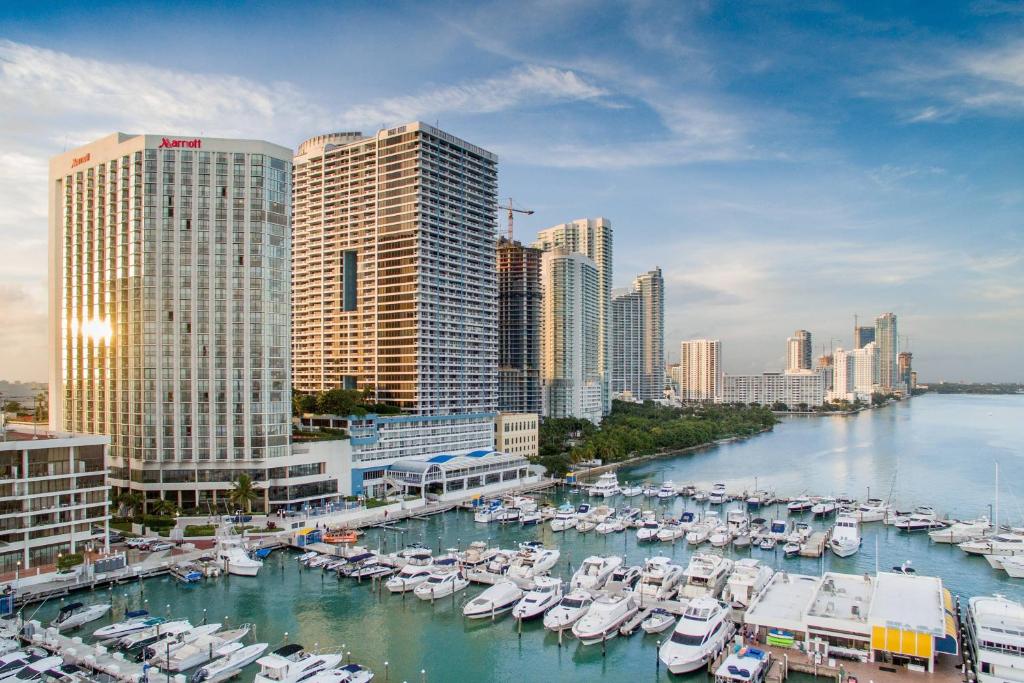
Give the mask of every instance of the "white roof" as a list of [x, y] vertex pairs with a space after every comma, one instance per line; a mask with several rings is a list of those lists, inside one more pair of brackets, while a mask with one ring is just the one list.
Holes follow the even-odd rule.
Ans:
[[875, 585], [875, 589], [869, 614], [869, 624], [933, 634], [940, 637], [945, 635], [945, 614], [941, 579], [934, 577], [887, 572], [877, 574]]
[[762, 593], [754, 599], [744, 616], [744, 622], [759, 626], [784, 628], [790, 630], [805, 631], [804, 609], [817, 590], [820, 581], [818, 577], [780, 572], [776, 574]]

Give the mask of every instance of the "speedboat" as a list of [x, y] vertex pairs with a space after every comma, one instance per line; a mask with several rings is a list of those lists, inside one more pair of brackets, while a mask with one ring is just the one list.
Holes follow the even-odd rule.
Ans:
[[802, 548], [802, 544], [798, 541], [792, 539], [792, 538], [783, 545], [784, 556], [788, 558], [795, 557], [799, 554]]
[[676, 617], [668, 611], [661, 608], [655, 608], [641, 623], [641, 628], [645, 633], [650, 634], [659, 633], [672, 627], [675, 623]]
[[969, 554], [980, 555], [1006, 555], [1011, 556], [1024, 554], [1024, 533], [1007, 532], [994, 535], [987, 538], [977, 539], [959, 544], [960, 548]]
[[638, 565], [622, 565], [614, 570], [605, 584], [604, 589], [609, 592], [620, 592], [626, 590], [632, 590], [639, 580], [643, 568]]
[[910, 514], [899, 518], [895, 521], [894, 526], [901, 531], [908, 532], [920, 532], [943, 528], [947, 525], [939, 519], [933, 508], [926, 506], [919, 506]]
[[633, 497], [637, 496], [642, 495], [643, 491], [642, 487], [638, 485], [628, 485], [621, 489], [621, 494], [625, 497]]
[[661, 527], [657, 534], [657, 540], [663, 542], [673, 542], [684, 537], [687, 533], [678, 522], [670, 521]]
[[679, 585], [684, 579], [684, 568], [671, 561], [669, 557], [654, 557], [646, 560], [639, 580], [633, 592], [642, 598], [640, 599], [671, 600], [678, 591]]
[[764, 683], [769, 669], [771, 656], [768, 651], [753, 647], [743, 646], [734, 649], [721, 664], [715, 673], [715, 683]]
[[522, 510], [517, 507], [502, 507], [495, 515], [493, 521], [504, 524], [508, 523], [519, 522], [522, 516]]
[[702, 520], [694, 523], [686, 535], [686, 542], [690, 545], [699, 545], [707, 541], [714, 530], [719, 525], [720, 521], [716, 512], [709, 511]]
[[832, 497], [822, 497], [811, 506], [811, 513], [816, 517], [825, 517], [834, 514], [838, 509], [838, 503], [836, 499]]
[[728, 643], [735, 631], [735, 626], [728, 618], [729, 606], [724, 603], [709, 597], [701, 597], [691, 601], [677, 623], [672, 635], [660, 648], [659, 659], [672, 674], [681, 674], [695, 671], [706, 666]]
[[474, 521], [480, 523], [488, 523], [497, 521], [497, 516], [502, 510], [502, 505], [500, 501], [495, 500], [483, 505], [478, 506], [474, 514]]
[[452, 567], [438, 568], [422, 583], [414, 589], [414, 594], [422, 600], [431, 600], [448, 596], [465, 589], [469, 583], [462, 573]]
[[93, 632], [93, 638], [100, 640], [119, 638], [129, 634], [139, 632], [164, 622], [163, 618], [152, 617], [146, 609], [126, 612], [123, 620], [100, 628]]
[[993, 531], [992, 526], [988, 518], [984, 516], [974, 520], [956, 522], [946, 528], [933, 530], [928, 532], [930, 539], [936, 543], [957, 544], [982, 537]]
[[306, 652], [300, 644], [290, 644], [282, 647], [256, 660], [259, 670], [255, 676], [254, 683], [296, 683], [307, 680], [318, 672], [330, 669], [338, 665], [342, 660], [342, 655], [333, 653], [317, 654]]
[[656, 541], [658, 540], [658, 534], [663, 526], [654, 519], [647, 519], [637, 530], [636, 535], [638, 542]]
[[[417, 553], [413, 553], [406, 556], [406, 565], [386, 581], [385, 586], [391, 593], [403, 593], [414, 589], [428, 578], [434, 568], [434, 562], [429, 550], [422, 550]], [[444, 561], [449, 565], [454, 565], [455, 561], [453, 557], [439, 559], [438, 563]]]
[[486, 589], [478, 596], [467, 603], [463, 609], [463, 615], [468, 618], [473, 619], [492, 617], [512, 610], [515, 605], [523, 596], [523, 590], [510, 580], [504, 580], [496, 583]]
[[787, 505], [787, 509], [790, 514], [797, 514], [806, 512], [811, 510], [815, 503], [808, 496], [799, 496], [790, 500], [790, 501]]
[[549, 525], [552, 532], [560, 532], [570, 528], [575, 528], [577, 519], [576, 509], [570, 503], [565, 503], [558, 508], [554, 517], [550, 520]]
[[832, 552], [839, 557], [848, 557], [859, 551], [861, 544], [861, 538], [859, 530], [859, 524], [854, 517], [846, 515], [839, 515], [832, 529], [828, 544]]
[[531, 579], [547, 572], [556, 565], [560, 557], [560, 550], [547, 548], [540, 545], [522, 544], [520, 550], [512, 560], [507, 569], [506, 574], [512, 578]]
[[531, 512], [523, 512], [519, 520], [522, 526], [531, 526], [540, 524], [543, 520], [543, 514], [539, 511], [533, 511]]
[[457, 554], [458, 562], [466, 572], [482, 570], [499, 551], [499, 549], [490, 547], [483, 541], [474, 541], [468, 546], [466, 550]]
[[251, 631], [251, 625], [245, 624], [235, 629], [222, 631], [199, 637], [188, 643], [172, 651], [169, 656], [165, 653], [157, 652], [149, 662], [154, 665], [172, 671], [184, 671], [206, 663], [212, 659], [227, 656], [243, 647], [240, 641]]
[[728, 577], [726, 585], [721, 598], [737, 609], [744, 609], [749, 606], [751, 602], [765, 587], [774, 575], [774, 570], [769, 566], [754, 558], [743, 558], [735, 562], [733, 571]]
[[[509, 550], [499, 550], [483, 568], [483, 572], [492, 579], [498, 579], [503, 578], [506, 574], [516, 552]], [[487, 581], [491, 583], [494, 581]]]
[[657, 497], [660, 490], [660, 487], [652, 485], [647, 485], [643, 487], [643, 495], [646, 497]]
[[724, 504], [728, 497], [724, 483], [717, 483], [712, 486], [708, 496], [708, 503], [711, 505], [717, 505]]
[[622, 624], [634, 616], [639, 609], [632, 595], [624, 594], [614, 595], [608, 594], [602, 594], [595, 599], [587, 613], [573, 625], [572, 632], [583, 645], [591, 645], [616, 637]]
[[188, 620], [178, 620], [158, 624], [122, 637], [117, 642], [117, 646], [126, 651], [130, 652], [147, 646], [169, 635], [181, 633], [194, 628]]
[[519, 620], [529, 620], [542, 615], [562, 598], [562, 579], [555, 577], [540, 576], [534, 579], [534, 587], [525, 593], [522, 598], [515, 606], [512, 611], [512, 616]]
[[732, 534], [727, 525], [718, 525], [712, 532], [709, 537], [709, 542], [712, 547], [726, 547], [732, 540]]
[[613, 556], [592, 556], [585, 558], [570, 580], [570, 589], [598, 590], [606, 583], [613, 571], [623, 564], [623, 557]]
[[80, 602], [73, 602], [62, 607], [55, 618], [49, 624], [61, 631], [77, 628], [85, 624], [99, 619], [106, 615], [111, 609], [111, 604], [107, 603], [96, 604], [87, 606]]
[[603, 497], [611, 497], [619, 494], [621, 491], [615, 472], [608, 472], [601, 475], [593, 486], [591, 486], [588, 492], [590, 496]]
[[695, 490], [691, 497], [694, 501], [699, 503], [703, 503], [708, 501], [709, 495], [707, 491], [703, 490]]
[[680, 592], [680, 598], [717, 597], [722, 590], [733, 567], [733, 561], [715, 554], [697, 552], [691, 556], [689, 564], [684, 572], [686, 581]]
[[624, 531], [626, 527], [625, 522], [617, 516], [609, 517], [597, 524], [595, 530], [597, 533], [602, 535], [611, 533]]
[[658, 490], [657, 497], [660, 499], [676, 498], [677, 492], [674, 483], [670, 480], [664, 482]]
[[770, 535], [766, 535], [761, 538], [757, 546], [762, 550], [769, 551], [774, 550], [777, 544], [777, 541], [775, 537]]
[[890, 504], [885, 502], [880, 499], [868, 499], [862, 504], [858, 506], [854, 512], [854, 516], [862, 523], [883, 521], [894, 515], [894, 507]]
[[561, 598], [554, 607], [545, 614], [543, 622], [545, 628], [554, 631], [561, 631], [571, 627], [588, 612], [593, 602], [593, 598], [587, 590], [573, 590]]
[[257, 643], [236, 650], [201, 667], [193, 673], [190, 683], [218, 683], [236, 675], [247, 665], [257, 660], [266, 651], [268, 643]]

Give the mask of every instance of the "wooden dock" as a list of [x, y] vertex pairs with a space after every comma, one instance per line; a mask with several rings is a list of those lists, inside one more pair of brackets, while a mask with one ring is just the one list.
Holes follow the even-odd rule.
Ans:
[[640, 626], [643, 621], [649, 617], [654, 610], [654, 608], [649, 608], [644, 610], [640, 610], [635, 616], [620, 627], [619, 633], [624, 636], [628, 636], [635, 632]]
[[828, 538], [828, 534], [823, 531], [815, 531], [806, 542], [801, 545], [799, 554], [803, 557], [810, 557], [814, 558], [819, 557], [824, 553], [825, 548]]

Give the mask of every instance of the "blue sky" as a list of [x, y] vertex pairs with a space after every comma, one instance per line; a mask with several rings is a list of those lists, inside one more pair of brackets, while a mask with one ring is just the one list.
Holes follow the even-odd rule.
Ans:
[[633, 275], [659, 264], [667, 278], [666, 350], [678, 358], [678, 340], [702, 335], [721, 338], [726, 371], [743, 372], [782, 367], [785, 337], [798, 327], [812, 330], [816, 345], [849, 345], [853, 319], [895, 310], [922, 379], [1024, 380], [1024, 118], [1024, 3], [987, 0], [960, 3], [548, 2], [530, 3], [219, 3], [215, 8], [189, 3], [0, 3], [0, 234], [6, 255], [0, 269], [0, 378], [45, 379], [46, 171], [49, 156], [115, 130], [257, 137], [294, 147], [306, 137], [333, 129], [366, 131], [419, 118], [500, 154], [500, 193], [537, 212], [516, 224], [521, 240], [549, 225], [585, 216], [606, 216], [615, 227], [615, 284], [626, 285]]

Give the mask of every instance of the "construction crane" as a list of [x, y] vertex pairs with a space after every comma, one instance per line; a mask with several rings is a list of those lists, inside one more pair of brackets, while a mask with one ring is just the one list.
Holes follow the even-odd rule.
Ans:
[[514, 213], [518, 213], [526, 215], [531, 215], [535, 213], [533, 210], [530, 210], [515, 208], [513, 204], [513, 200], [509, 197], [507, 206], [500, 207], [507, 210], [508, 222], [508, 229], [507, 236], [510, 243], [513, 239], [513, 235]]

